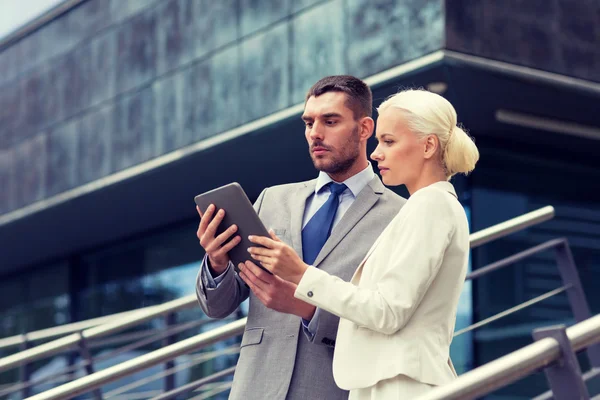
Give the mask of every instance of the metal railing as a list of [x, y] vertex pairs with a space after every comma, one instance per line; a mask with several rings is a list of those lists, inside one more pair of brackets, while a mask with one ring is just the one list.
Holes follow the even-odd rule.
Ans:
[[[455, 333], [456, 336], [478, 328], [531, 306], [565, 291], [576, 321], [580, 322], [592, 317], [588, 306], [568, 243], [565, 238], [548, 241], [478, 269], [466, 276], [466, 280], [472, 280], [525, 259], [538, 253], [549, 250], [554, 250], [559, 272], [563, 281], [563, 285], [534, 298], [478, 322]], [[594, 364], [600, 367], [600, 348], [593, 347], [589, 352]]]
[[[421, 396], [417, 400], [470, 400], [489, 393], [494, 390], [512, 383], [560, 360], [567, 355], [559, 340], [551, 337], [546, 337], [516, 351], [459, 376], [456, 380], [446, 385], [435, 388], [425, 395]], [[566, 329], [566, 335], [572, 348], [570, 352], [576, 352], [596, 344], [600, 343], [600, 314]], [[569, 384], [570, 395], [569, 399], [579, 399], [590, 398], [577, 394], [577, 386]]]
[[[95, 390], [98, 398], [103, 397], [98, 388], [104, 385], [136, 372], [173, 359], [183, 354], [203, 348], [211, 344], [243, 333], [246, 319], [242, 319], [211, 331], [171, 345], [136, 358], [124, 363], [96, 372], [91, 371], [89, 375], [34, 396], [30, 399], [63, 399], [70, 398], [79, 394]], [[475, 233], [471, 235], [471, 247], [473, 248], [547, 220], [554, 216], [554, 209], [548, 206]], [[195, 306], [197, 301], [194, 295], [185, 298], [166, 303], [154, 310], [136, 314], [129, 320], [125, 322], [114, 322], [101, 326], [83, 331], [84, 338], [97, 338], [106, 334], [120, 331], [135, 324], [169, 312], [175, 311], [177, 307]], [[75, 338], [66, 337], [14, 355], [8, 360], [0, 360], [0, 371], [10, 368], [22, 363], [31, 361], [54, 354], [60, 350], [76, 344]], [[170, 390], [156, 398], [163, 399], [172, 398], [179, 394], [191, 391], [204, 386], [208, 383], [233, 373], [235, 366], [226, 370], [202, 379], [175, 390]], [[37, 349], [37, 353], [30, 351]]]
[[64, 336], [71, 333], [80, 332], [85, 329], [101, 325], [110, 322], [117, 321], [122, 318], [126, 318], [142, 311], [152, 311], [157, 306], [150, 306], [144, 308], [123, 312], [77, 322], [40, 330], [26, 333], [28, 334], [17, 335], [0, 339], [0, 350], [22, 345], [26, 343], [32, 344], [32, 342], [40, 341], [54, 338]]
[[[101, 318], [116, 318], [110, 322], [86, 329], [82, 331], [0, 359], [0, 372], [13, 368], [21, 364], [38, 360], [77, 346], [82, 337], [86, 340], [94, 339], [125, 330], [133, 326], [176, 311], [197, 306], [197, 299], [194, 294], [159, 305], [108, 316]], [[555, 209], [551, 206], [547, 206], [477, 232], [470, 235], [471, 248], [477, 247], [490, 241], [503, 237], [553, 218]], [[13, 345], [23, 341], [22, 334], [16, 337], [6, 338], [6, 345]], [[75, 324], [93, 323], [95, 319], [81, 322]], [[31, 341], [34, 332], [27, 335]], [[70, 330], [64, 326], [65, 332]], [[38, 331], [38, 336], [42, 332]]]
[[0, 372], [16, 367], [22, 364], [42, 359], [75, 347], [79, 345], [82, 339], [87, 340], [98, 338], [125, 330], [133, 326], [182, 309], [196, 307], [197, 305], [197, 299], [195, 295], [191, 295], [156, 306], [150, 309], [139, 310], [134, 312], [125, 319], [120, 318], [115, 321], [81, 331], [81, 333], [72, 334], [64, 337], [0, 359]]
[[179, 342], [167, 347], [152, 352], [112, 367], [94, 373], [71, 382], [28, 398], [34, 400], [40, 400], [67, 399], [90, 391], [101, 387], [101, 386], [152, 366], [160, 364], [177, 357], [210, 345], [219, 341], [242, 334], [244, 331], [246, 323], [246, 317], [221, 327], [216, 328], [210, 331]]
[[[23, 399], [29, 397], [33, 387], [43, 384], [62, 384], [73, 379], [72, 375], [83, 368], [89, 374], [94, 373], [94, 364], [112, 359], [118, 356], [162, 340], [161, 344], [165, 346], [174, 343], [173, 337], [192, 328], [196, 328], [206, 324], [217, 322], [221, 324], [232, 320], [219, 320], [198, 318], [190, 321], [175, 325], [167, 324], [167, 329], [153, 329], [121, 335], [107, 340], [84, 342], [79, 347], [83, 349], [82, 360], [70, 366], [61, 369], [34, 381], [22, 378], [22, 383], [7, 385], [0, 388], [0, 398], [5, 395], [21, 391]], [[214, 359], [221, 356], [239, 352], [239, 342], [225, 349], [206, 352], [196, 355], [190, 355], [176, 365], [172, 360], [166, 361], [164, 371], [139, 380], [126, 386], [130, 388], [134, 388], [164, 377], [164, 388], [167, 392], [175, 387], [174, 373]], [[136, 341], [91, 358], [90, 349], [116, 343], [128, 342], [132, 339]], [[115, 397], [123, 389], [122, 387], [104, 394], [96, 390], [93, 396], [97, 399]], [[175, 314], [170, 314], [166, 318], [166, 322]]]
[[[126, 312], [26, 334], [4, 340], [4, 347], [10, 347], [20, 342], [21, 352], [0, 359], [0, 371], [6, 371], [19, 366], [19, 382], [3, 386], [0, 390], [0, 397], [20, 391], [22, 398], [28, 398], [33, 392], [33, 388], [42, 385], [62, 383], [74, 379], [75, 374], [82, 369], [86, 374], [93, 374], [98, 361], [107, 361], [119, 355], [150, 346], [155, 347], [157, 341], [162, 340], [158, 345], [166, 346], [175, 342], [176, 335], [216, 320], [199, 318], [191, 321], [177, 324], [175, 312], [187, 309], [198, 309], [197, 300], [193, 294], [164, 304]], [[60, 353], [65, 356], [69, 365], [41, 378], [31, 379], [33, 375], [32, 363]], [[140, 330], [138, 326], [159, 317], [163, 318], [162, 329], [153, 328]], [[33, 340], [40, 340], [60, 335], [62, 333], [68, 336], [31, 348]], [[112, 347], [116, 345], [122, 346], [96, 356], [92, 356], [92, 348]], [[172, 390], [175, 386], [174, 376], [167, 374], [165, 378], [164, 390]], [[107, 335], [117, 334], [131, 327], [137, 328], [135, 332], [121, 334], [104, 339]], [[175, 366], [173, 360], [164, 364], [167, 371]], [[95, 391], [94, 398], [101, 399], [102, 395], [100, 391]], [[93, 326], [71, 334], [78, 327]], [[100, 325], [96, 325], [103, 320], [109, 322]], [[79, 354], [80, 361], [76, 361]]]
[[470, 247], [474, 248], [525, 229], [531, 226], [539, 224], [548, 220], [554, 217], [555, 211], [552, 206], [546, 206], [539, 209], [522, 215], [479, 231], [470, 235]]

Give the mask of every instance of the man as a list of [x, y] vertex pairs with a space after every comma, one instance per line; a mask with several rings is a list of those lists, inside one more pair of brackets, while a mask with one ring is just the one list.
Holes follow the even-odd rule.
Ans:
[[[365, 83], [353, 76], [329, 76], [318, 81], [308, 92], [302, 117], [306, 127], [305, 133], [313, 163], [320, 172], [316, 180], [266, 188], [255, 202], [255, 208], [266, 227], [271, 228], [280, 239], [292, 246], [305, 262], [348, 281], [373, 243], [406, 201], [384, 187], [368, 162], [367, 141], [373, 134], [372, 93]], [[239, 241], [239, 236], [224, 244], [235, 232], [235, 225], [215, 238], [215, 232], [225, 212], [210, 206], [202, 216], [197, 235], [206, 253], [198, 276], [196, 291], [202, 309], [211, 317], [222, 318], [233, 312], [245, 298], [250, 297], [248, 320], [230, 396], [233, 400], [324, 399], [347, 399], [348, 393], [335, 386], [332, 371], [332, 358], [339, 318], [294, 298], [295, 285], [287, 282], [256, 267], [238, 275], [226, 254]]]

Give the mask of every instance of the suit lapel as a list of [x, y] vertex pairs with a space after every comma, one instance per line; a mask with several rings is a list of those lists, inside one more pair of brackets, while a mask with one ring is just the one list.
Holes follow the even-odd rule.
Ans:
[[378, 177], [376, 176], [359, 194], [351, 206], [346, 212], [340, 221], [333, 230], [331, 234], [318, 255], [313, 265], [316, 267], [340, 242], [348, 233], [367, 213], [376, 203], [383, 192], [385, 188]]
[[291, 200], [291, 229], [290, 234], [292, 242], [292, 246], [299, 256], [302, 257], [302, 225], [307, 199], [314, 193], [316, 180], [313, 180], [303, 183], [296, 191]]

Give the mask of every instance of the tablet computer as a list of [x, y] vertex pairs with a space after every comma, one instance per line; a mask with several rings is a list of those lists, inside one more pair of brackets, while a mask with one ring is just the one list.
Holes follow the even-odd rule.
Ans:
[[239, 228], [233, 236], [241, 235], [241, 242], [228, 252], [229, 256], [237, 271], [238, 264], [249, 260], [253, 261], [256, 265], [268, 272], [259, 262], [253, 259], [247, 250], [247, 248], [259, 246], [247, 240], [249, 235], [263, 236], [270, 237], [268, 231], [263, 224], [241, 186], [236, 182], [231, 183], [196, 196], [194, 199], [200, 210], [204, 214], [209, 205], [213, 204], [217, 210], [222, 209], [226, 210], [225, 217], [217, 229], [216, 237], [234, 224]]

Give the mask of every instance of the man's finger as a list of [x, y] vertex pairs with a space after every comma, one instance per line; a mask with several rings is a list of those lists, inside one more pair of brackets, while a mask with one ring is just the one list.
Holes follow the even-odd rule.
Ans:
[[224, 246], [219, 248], [218, 246], [214, 246], [215, 245], [208, 246], [212, 249], [210, 250], [206, 249], [206, 252], [213, 251], [213, 246], [215, 252], [214, 251], [213, 257], [217, 258], [226, 257], [227, 257], [227, 253], [234, 247], [239, 244], [241, 240], [241, 236], [236, 236], [229, 242]]
[[242, 270], [240, 270], [239, 275], [240, 277], [246, 284], [251, 290], [254, 290], [254, 284]]
[[[261, 264], [264, 268], [265, 269], [271, 272], [271, 273], [274, 274], [269, 276], [273, 276], [277, 277], [274, 272], [274, 268], [273, 265], [268, 262], [261, 262]], [[273, 286], [273, 284], [271, 281], [270, 285]]]
[[257, 261], [259, 261], [263, 266], [267, 263], [269, 263], [270, 257], [258, 255], [253, 254], [252, 257], [254, 259]]
[[274, 276], [266, 272], [251, 261], [247, 261], [245, 264], [245, 270], [249, 270], [255, 276], [263, 282], [264, 282], [263, 288], [265, 288], [265, 285], [269, 285], [273, 284]]
[[[244, 266], [240, 266], [241, 272], [243, 272], [250, 281], [259, 288], [264, 291], [269, 284], [260, 278], [255, 271], [257, 270], [262, 273], [262, 270], [258, 267], [249, 261], [242, 265]], [[250, 263], [253, 266], [249, 266]]]
[[200, 210], [197, 206], [199, 214], [201, 215], [201, 219], [198, 230], [200, 235], [204, 235], [209, 223], [211, 222], [214, 206], [211, 204], [205, 211], [203, 217]]
[[260, 290], [252, 280], [242, 271], [240, 271], [239, 275], [242, 279], [255, 294]]
[[222, 246], [220, 251], [218, 252], [223, 255], [227, 253], [241, 242], [241, 238], [238, 234], [238, 236], [236, 236], [229, 242], [223, 246]]
[[247, 269], [246, 272], [240, 271], [239, 275], [257, 297], [266, 305], [265, 303], [267, 299], [267, 294], [265, 290], [261, 286], [256, 283], [256, 279], [252, 278], [250, 273], [246, 273]]
[[236, 225], [232, 225], [223, 232], [217, 236], [213, 242], [216, 248], [217, 247], [221, 247], [237, 230], [238, 229]]
[[268, 299], [267, 295], [263, 290], [259, 288], [249, 280], [248, 276], [246, 275], [242, 272], [240, 272], [240, 276], [252, 291], [255, 295], [264, 305], [268, 307]]
[[212, 218], [205, 231], [205, 235], [206, 235], [210, 238], [215, 238], [217, 229], [222, 221], [225, 215], [225, 210], [221, 209], [220, 208], [215, 214], [214, 218]]

